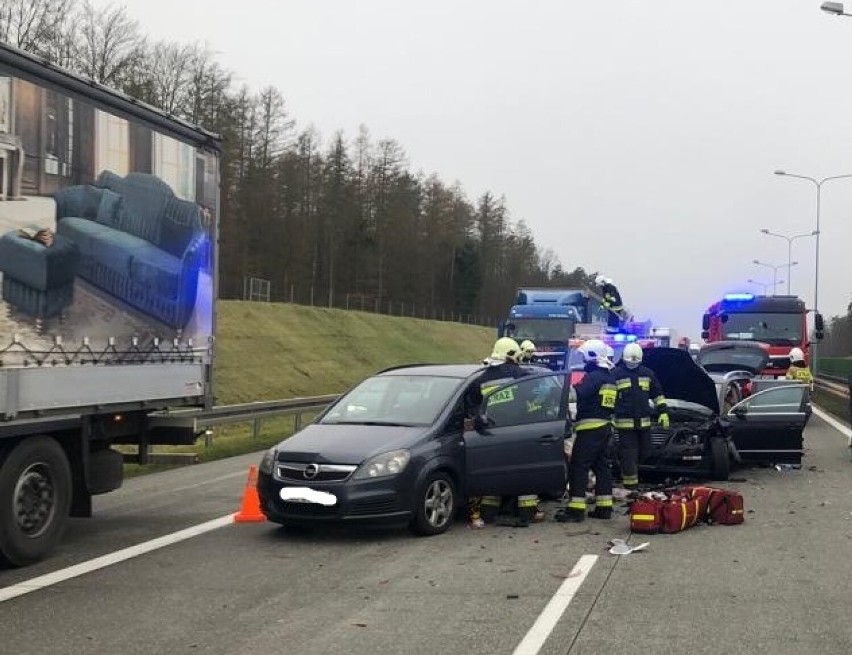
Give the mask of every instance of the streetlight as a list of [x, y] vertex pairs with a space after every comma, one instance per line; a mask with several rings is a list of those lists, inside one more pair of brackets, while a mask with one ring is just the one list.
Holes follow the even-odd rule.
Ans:
[[791, 270], [792, 264], [791, 260], [792, 254], [792, 244], [796, 239], [811, 236], [816, 236], [818, 231], [814, 231], [804, 234], [799, 234], [792, 236], [788, 236], [773, 232], [767, 229], [761, 229], [761, 232], [767, 235], [778, 237], [784, 239], [788, 242], [788, 266], [787, 295], [791, 295], [791, 290], [790, 286], [791, 282]]
[[[788, 265], [784, 264], [774, 265], [762, 262], [756, 259], [752, 261], [756, 265], [763, 266], [769, 268], [773, 270], [773, 295], [777, 294], [777, 286], [779, 283], [777, 276], [778, 269]], [[789, 266], [797, 265], [799, 262], [791, 262]]]
[[747, 282], [754, 285], [763, 287], [763, 294], [768, 296], [768, 288], [772, 284], [761, 281], [752, 279], [748, 279]]
[[823, 2], [820, 9], [827, 13], [832, 14], [838, 16], [852, 16], [852, 14], [844, 13], [844, 7], [843, 3], [839, 2]]
[[[784, 176], [807, 180], [814, 183], [817, 191], [816, 198], [816, 228], [814, 232], [816, 237], [815, 262], [814, 313], [818, 315], [819, 264], [820, 226], [820, 215], [821, 193], [822, 184], [828, 181], [852, 177], [852, 174], [847, 174], [827, 177], [820, 180], [811, 177], [800, 175], [787, 173], [782, 170], [777, 170], [773, 172], [780, 176]], [[831, 5], [838, 5], [841, 3], [823, 3]], [[842, 4], [840, 8], [842, 12]]]

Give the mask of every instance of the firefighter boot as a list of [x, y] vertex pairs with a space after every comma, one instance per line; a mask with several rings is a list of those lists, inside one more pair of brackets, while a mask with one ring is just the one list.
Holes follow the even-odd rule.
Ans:
[[480, 503], [480, 513], [482, 518], [485, 523], [493, 523], [497, 517], [500, 511], [501, 499], [499, 496], [482, 496]]
[[585, 498], [571, 498], [566, 508], [558, 511], [554, 517], [557, 522], [567, 522], [578, 523], [584, 521], [586, 516], [586, 507]]
[[589, 518], [604, 519], [612, 519], [613, 501], [611, 496], [598, 496], [596, 499], [596, 506], [589, 514]]
[[591, 518], [600, 519], [611, 519], [612, 515], [612, 507], [596, 507], [587, 515]]

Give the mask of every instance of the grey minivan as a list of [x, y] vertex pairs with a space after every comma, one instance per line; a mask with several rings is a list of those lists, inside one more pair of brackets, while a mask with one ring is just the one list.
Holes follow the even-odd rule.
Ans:
[[485, 368], [474, 365], [424, 365], [393, 368], [369, 377], [336, 400], [313, 423], [267, 451], [259, 468], [258, 488], [262, 510], [270, 521], [284, 524], [327, 523], [407, 525], [417, 534], [432, 535], [447, 531], [466, 497], [483, 495], [560, 494], [566, 487], [564, 439], [568, 430], [565, 375], [530, 366], [527, 377], [489, 383], [486, 402], [487, 426], [474, 430], [467, 418], [470, 402], [470, 393]]

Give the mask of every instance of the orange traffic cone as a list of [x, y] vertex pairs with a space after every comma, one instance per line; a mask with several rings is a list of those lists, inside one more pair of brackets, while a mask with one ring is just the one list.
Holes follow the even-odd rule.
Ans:
[[267, 521], [260, 509], [260, 503], [257, 488], [257, 470], [256, 466], [250, 466], [249, 474], [243, 497], [242, 504], [239, 512], [234, 515], [234, 522], [258, 522]]

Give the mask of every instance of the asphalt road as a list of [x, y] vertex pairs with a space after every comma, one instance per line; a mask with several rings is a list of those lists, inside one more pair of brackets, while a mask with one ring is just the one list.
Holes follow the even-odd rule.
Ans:
[[[739, 470], [728, 487], [740, 489], [746, 498], [747, 519], [743, 526], [704, 526], [676, 535], [632, 537], [631, 542], [650, 541], [646, 551], [618, 558], [605, 552], [608, 539], [630, 537], [626, 516], [569, 527], [551, 522], [521, 529], [491, 527], [473, 532], [461, 524], [439, 538], [414, 538], [403, 532], [287, 531], [265, 524], [230, 525], [164, 548], [0, 603], [0, 653], [173, 653], [303, 653], [463, 653], [467, 655], [513, 653], [584, 554], [598, 556], [539, 651], [546, 654], [691, 653], [849, 653], [852, 634], [849, 612], [852, 535], [852, 466], [845, 436], [815, 418], [806, 433], [807, 458], [801, 471], [781, 472], [769, 468]], [[129, 480], [121, 491], [98, 498], [95, 519], [74, 521], [60, 549], [49, 561], [21, 570], [0, 570], [0, 589], [233, 512], [238, 506], [253, 455]]]

